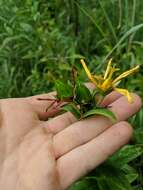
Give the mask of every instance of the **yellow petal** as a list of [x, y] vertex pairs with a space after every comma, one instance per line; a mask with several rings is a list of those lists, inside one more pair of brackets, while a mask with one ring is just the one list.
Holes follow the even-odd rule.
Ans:
[[111, 79], [114, 73], [119, 70], [119, 68], [115, 68], [115, 66], [113, 66], [110, 71], [108, 78]]
[[84, 60], [82, 58], [80, 61], [88, 77], [91, 81], [92, 82], [96, 85], [97, 85], [97, 83], [95, 79], [94, 78], [94, 77], [89, 70]]
[[132, 103], [133, 102], [133, 98], [129, 92], [128, 90], [119, 88], [114, 88], [114, 90], [127, 97], [129, 103]]
[[123, 73], [114, 80], [113, 83], [114, 84], [119, 81], [123, 78], [124, 78], [129, 75], [135, 72], [139, 69], [139, 65]]
[[108, 63], [107, 68], [104, 75], [104, 79], [106, 79], [112, 67], [111, 68], [112, 59], [113, 58], [111, 58]]
[[111, 87], [112, 87], [112, 82], [110, 78], [108, 78], [102, 83], [103, 84], [98, 87], [105, 92], [106, 91]]
[[100, 75], [94, 75], [94, 77], [99, 83], [104, 81], [104, 78]]

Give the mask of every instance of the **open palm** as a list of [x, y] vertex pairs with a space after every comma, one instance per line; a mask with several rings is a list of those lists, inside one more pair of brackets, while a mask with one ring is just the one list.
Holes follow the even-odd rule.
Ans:
[[110, 104], [111, 109], [114, 111], [118, 118], [118, 123], [113, 125], [108, 119], [100, 116], [90, 118], [85, 120], [77, 121], [69, 112], [52, 118], [48, 121], [48, 117], [55, 114], [58, 110], [53, 108], [47, 112], [45, 112], [46, 108], [52, 103], [49, 101], [39, 101], [38, 98], [42, 98], [53, 97], [52, 93], [25, 98], [4, 99], [0, 101], [0, 189], [7, 190], [64, 190], [75, 181], [101, 163], [129, 140], [132, 133], [132, 129], [128, 123], [123, 121], [140, 109], [141, 102], [138, 96], [134, 95], [134, 104], [128, 104], [125, 98], [113, 92], [110, 96], [107, 97], [103, 104], [105, 105]]

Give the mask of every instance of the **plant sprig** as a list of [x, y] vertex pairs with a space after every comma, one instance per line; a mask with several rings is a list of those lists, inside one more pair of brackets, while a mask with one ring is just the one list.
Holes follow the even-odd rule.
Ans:
[[113, 90], [114, 90], [123, 95], [127, 98], [128, 102], [131, 103], [133, 102], [133, 98], [132, 96], [127, 89], [121, 88], [117, 88], [117, 87], [122, 79], [131, 74], [135, 72], [139, 69], [139, 65], [131, 69], [124, 72], [115, 78], [113, 76], [115, 72], [119, 70], [119, 68], [116, 68], [114, 64], [112, 67], [112, 59], [109, 60], [107, 67], [103, 76], [101, 75], [92, 75], [83, 59], [81, 59], [81, 63], [87, 75], [87, 76], [90, 80], [96, 87], [93, 91], [91, 88], [91, 90], [87, 88], [85, 84], [77, 79], [77, 72], [74, 67], [71, 72], [72, 76], [72, 80], [70, 81], [65, 82], [60, 80], [55, 80], [56, 96], [53, 102], [57, 102], [60, 107], [61, 111], [68, 111], [72, 113], [77, 119], [81, 119], [89, 117], [96, 115], [101, 115], [108, 118], [114, 122], [116, 121], [116, 117], [114, 113], [107, 107], [101, 107], [101, 103], [107, 94], [108, 94]]
[[115, 67], [115, 65], [112, 66], [112, 59], [109, 60], [107, 67], [103, 76], [101, 75], [92, 75], [83, 59], [80, 59], [81, 63], [90, 81], [96, 86], [95, 90], [89, 90], [84, 83], [77, 80], [77, 72], [74, 70], [72, 70], [73, 77], [73, 81], [66, 83], [63, 82], [58, 80], [55, 82], [55, 85], [57, 93], [57, 97], [58, 99], [66, 102], [68, 100], [66, 104], [61, 107], [61, 110], [68, 111], [72, 113], [76, 118], [81, 119], [95, 115], [101, 115], [107, 117], [114, 122], [116, 121], [116, 117], [114, 113], [106, 107], [106, 108], [101, 107], [100, 104], [107, 94], [108, 94], [113, 90], [114, 90], [123, 95], [127, 98], [128, 102], [131, 103], [133, 102], [133, 98], [132, 96], [127, 89], [121, 88], [117, 88], [117, 87], [122, 79], [135, 72], [139, 69], [139, 65], [124, 72], [115, 78], [113, 77], [114, 73], [120, 70], [120, 69]]
[[68, 111], [72, 113], [77, 119], [81, 119], [89, 117], [95, 115], [101, 115], [110, 118], [113, 122], [116, 120], [116, 116], [115, 115], [112, 111], [107, 108], [104, 107], [104, 108], [100, 106], [99, 101], [99, 95], [102, 100], [105, 97], [97, 92], [97, 89], [93, 90], [89, 90], [83, 82], [77, 81], [76, 81], [75, 85], [73, 85], [70, 83], [66, 83], [62, 81], [57, 80], [55, 83], [56, 90], [57, 92], [57, 96], [58, 100], [65, 101], [66, 104], [61, 107], [61, 110]]

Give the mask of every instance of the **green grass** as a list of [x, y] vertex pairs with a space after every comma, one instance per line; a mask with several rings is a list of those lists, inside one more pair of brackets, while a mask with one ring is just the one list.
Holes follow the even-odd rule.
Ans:
[[[85, 57], [90, 66], [94, 71], [98, 72], [102, 69], [109, 58], [113, 57], [115, 62], [123, 71], [140, 63], [141, 68], [138, 74], [124, 81], [124, 85], [136, 92], [143, 97], [143, 41], [143, 5], [142, 0], [59, 0], [27, 0], [23, 1], [19, 0], [1, 0], [0, 3], [0, 98], [15, 97], [22, 97], [50, 91], [53, 90], [54, 82], [55, 78], [63, 79], [68, 79], [72, 64], [79, 70], [79, 74], [82, 79], [85, 77], [84, 72], [80, 71], [79, 60], [80, 57]], [[93, 190], [143, 190], [143, 175], [142, 171], [143, 161], [143, 109], [137, 115], [130, 119], [135, 129], [135, 135], [130, 145], [124, 148], [95, 170], [71, 187], [72, 190], [82, 190], [86, 189]], [[117, 160], [119, 164], [116, 166]]]

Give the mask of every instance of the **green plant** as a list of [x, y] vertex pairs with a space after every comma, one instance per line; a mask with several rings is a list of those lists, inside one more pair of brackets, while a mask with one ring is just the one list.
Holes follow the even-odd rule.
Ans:
[[[143, 4], [141, 0], [90, 0], [86, 1], [82, 0], [27, 0], [23, 1], [19, 0], [1, 0], [0, 3], [0, 98], [27, 96], [50, 91], [54, 89], [55, 79], [64, 80], [68, 80], [71, 71], [71, 67], [75, 67], [78, 72], [80, 81], [85, 81], [86, 75], [79, 65], [79, 58], [86, 58], [91, 70], [96, 70], [96, 75], [104, 69], [106, 61], [110, 56], [114, 57], [114, 61], [119, 68], [120, 66], [122, 72], [136, 65], [141, 65], [138, 75], [124, 80], [121, 84], [126, 88], [137, 93], [143, 97], [143, 73], [142, 69], [143, 61], [143, 40], [142, 36], [143, 30]], [[121, 149], [121, 156], [118, 157], [118, 162], [125, 166], [118, 166], [119, 172], [116, 169], [116, 162], [114, 159], [109, 161], [78, 182], [73, 186], [74, 190], [95, 189], [108, 189], [112, 190], [125, 189], [143, 190], [143, 174], [142, 170], [143, 156], [142, 150], [143, 138], [142, 130], [143, 122], [143, 110], [142, 110], [129, 120], [134, 127], [134, 136], [130, 144]], [[113, 169], [114, 176], [107, 172], [107, 168], [109, 172]], [[122, 160], [127, 157], [127, 162]], [[124, 180], [126, 180], [127, 186], [125, 186]]]

